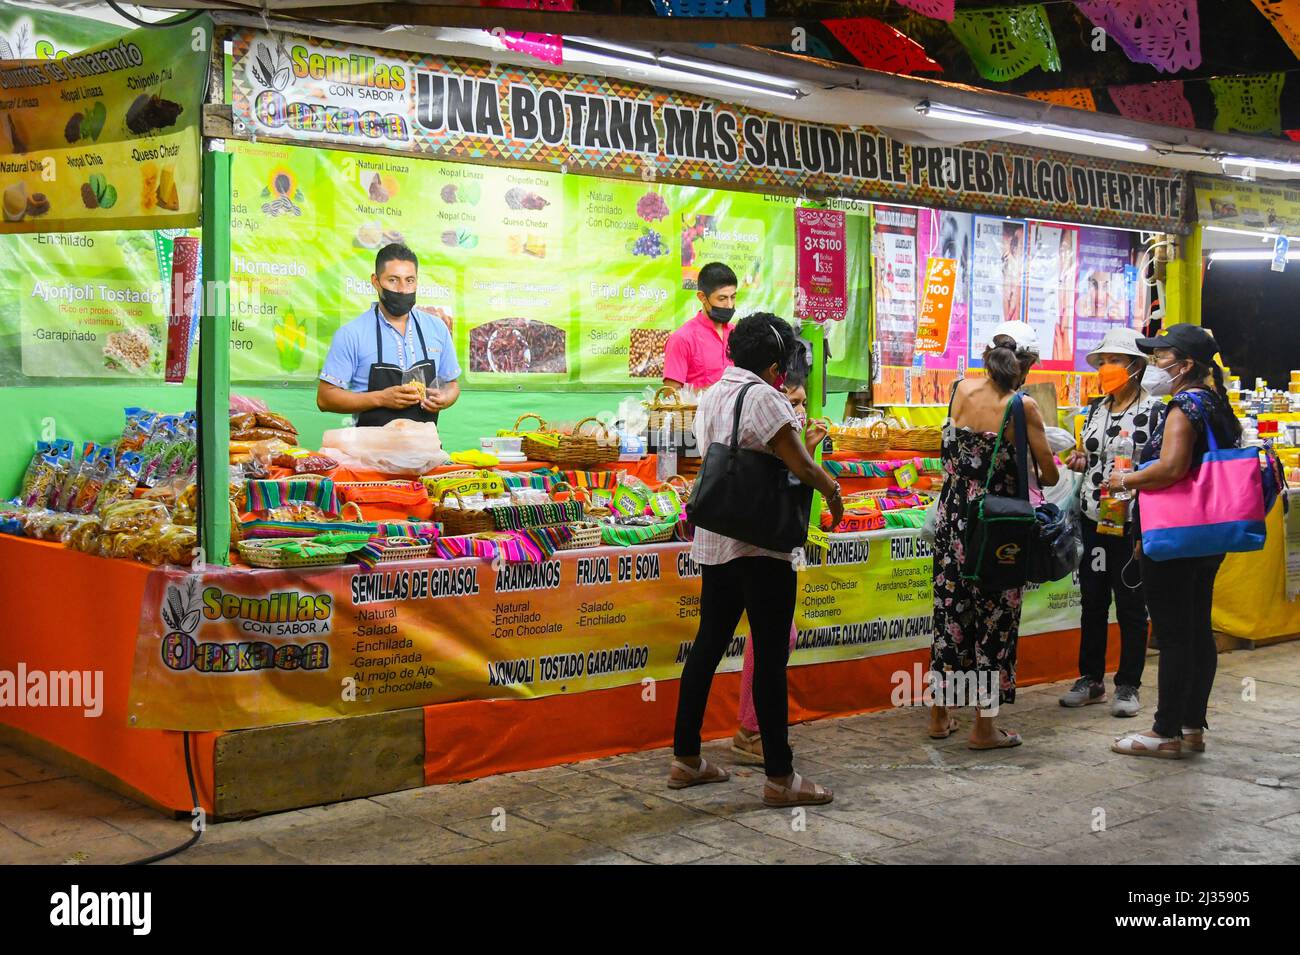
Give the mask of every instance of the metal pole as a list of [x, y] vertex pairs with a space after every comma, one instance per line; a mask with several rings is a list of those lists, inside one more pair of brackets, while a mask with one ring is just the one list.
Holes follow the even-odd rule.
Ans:
[[199, 352], [199, 441], [202, 466], [200, 472], [200, 543], [206, 563], [218, 566], [228, 566], [231, 528], [229, 506], [229, 350], [230, 340], [229, 293], [231, 237], [230, 157], [221, 140], [204, 140], [202, 210], [202, 271]]

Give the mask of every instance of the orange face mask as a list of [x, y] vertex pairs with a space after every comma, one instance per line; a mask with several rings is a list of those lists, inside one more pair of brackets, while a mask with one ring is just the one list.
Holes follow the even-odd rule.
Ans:
[[1132, 377], [1129, 372], [1123, 365], [1105, 364], [1099, 370], [1099, 378], [1102, 391], [1109, 395], [1119, 392], [1128, 384]]

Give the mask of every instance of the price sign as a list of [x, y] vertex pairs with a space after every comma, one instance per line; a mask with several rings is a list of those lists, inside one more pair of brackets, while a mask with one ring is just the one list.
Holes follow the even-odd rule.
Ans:
[[843, 211], [815, 209], [795, 209], [795, 226], [797, 254], [796, 315], [800, 318], [818, 322], [844, 320], [847, 312], [845, 219]]
[[941, 354], [947, 347], [956, 276], [956, 259], [930, 257], [925, 272], [922, 300], [916, 335], [916, 350], [918, 354], [932, 353]]

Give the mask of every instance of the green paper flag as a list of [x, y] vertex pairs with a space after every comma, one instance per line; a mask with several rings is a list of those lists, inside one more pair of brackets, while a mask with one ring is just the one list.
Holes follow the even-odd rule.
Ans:
[[1049, 22], [1041, 3], [1017, 7], [1004, 7], [957, 12], [949, 28], [966, 49], [981, 75], [990, 81], [1005, 82], [1021, 76], [1036, 67], [1049, 71], [1060, 71], [1061, 64]]
[[1255, 76], [1220, 78], [1207, 80], [1216, 104], [1215, 132], [1281, 135], [1280, 97], [1286, 76], [1282, 72]]

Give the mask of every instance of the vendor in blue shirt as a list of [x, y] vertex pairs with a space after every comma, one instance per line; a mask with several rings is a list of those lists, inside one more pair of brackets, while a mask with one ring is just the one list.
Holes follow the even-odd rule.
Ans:
[[[317, 405], [321, 411], [354, 414], [358, 426], [383, 426], [396, 419], [436, 422], [440, 411], [452, 406], [461, 394], [458, 379], [461, 373], [449, 331], [443, 321], [414, 308], [418, 283], [418, 259], [406, 245], [393, 243], [379, 250], [371, 280], [379, 300], [363, 314], [339, 328], [332, 341], [318, 381]], [[429, 388], [424, 394], [414, 382], [403, 384], [404, 372], [418, 369]], [[443, 386], [434, 390], [435, 379], [440, 379]]]

